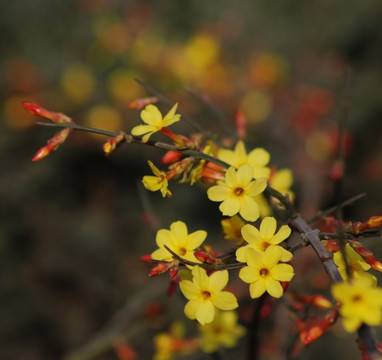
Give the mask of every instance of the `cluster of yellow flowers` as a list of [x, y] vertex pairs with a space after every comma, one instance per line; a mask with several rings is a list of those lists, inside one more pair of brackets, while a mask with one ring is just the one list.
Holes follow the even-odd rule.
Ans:
[[[168, 187], [168, 180], [177, 177], [183, 172], [183, 180], [187, 180], [187, 175], [191, 184], [200, 179], [211, 185], [207, 190], [207, 196], [211, 201], [220, 202], [219, 208], [223, 216], [228, 216], [221, 221], [225, 239], [236, 240], [236, 248], [233, 257], [235, 264], [240, 266], [239, 278], [249, 285], [250, 298], [258, 298], [266, 293], [275, 298], [280, 298], [284, 293], [284, 289], [294, 276], [293, 255], [288, 249], [285, 242], [291, 235], [291, 228], [287, 225], [278, 226], [276, 219], [271, 216], [271, 205], [277, 206], [277, 200], [264, 197], [264, 191], [269, 185], [292, 200], [294, 195], [289, 189], [294, 179], [289, 169], [275, 170], [268, 166], [271, 156], [264, 148], [256, 148], [247, 153], [244, 143], [240, 139], [232, 150], [211, 146], [199, 147], [200, 151], [212, 155], [228, 165], [226, 169], [210, 163], [205, 159], [180, 160], [173, 164], [168, 172], [160, 171], [153, 163], [148, 161], [154, 176], [145, 176], [142, 183], [149, 191], [160, 191], [165, 198], [172, 195]], [[158, 248], [151, 255], [151, 259], [158, 262], [171, 262], [175, 268], [184, 260], [189, 274], [180, 278], [179, 288], [187, 300], [184, 310], [186, 316], [199, 322], [202, 336], [201, 345], [206, 352], [214, 351], [220, 346], [235, 346], [238, 340], [244, 333], [244, 328], [237, 323], [237, 315], [233, 310], [238, 307], [238, 301], [233, 293], [225, 290], [229, 280], [228, 271], [219, 269], [206, 271], [200, 257], [194, 254], [203, 248], [207, 233], [201, 229], [190, 234], [186, 224], [180, 220], [171, 224], [169, 229], [162, 229], [157, 232], [156, 241]], [[348, 331], [356, 331], [363, 322], [372, 325], [382, 324], [382, 289], [376, 288], [376, 277], [364, 272], [371, 267], [347, 244], [344, 250], [346, 265], [340, 252], [334, 253], [334, 259], [345, 282], [333, 284], [332, 293], [339, 302], [344, 328]], [[132, 129], [132, 136], [143, 135], [142, 141], [147, 142], [153, 133], [159, 132], [168, 137], [181, 147], [187, 140], [171, 132], [167, 127], [180, 120], [180, 115], [176, 113], [176, 104], [164, 118], [156, 106], [149, 104], [140, 114], [145, 125], [139, 125]], [[262, 219], [258, 228], [251, 223], [256, 221]], [[213, 332], [218, 326], [219, 337]], [[217, 264], [224, 264], [215, 259]]]

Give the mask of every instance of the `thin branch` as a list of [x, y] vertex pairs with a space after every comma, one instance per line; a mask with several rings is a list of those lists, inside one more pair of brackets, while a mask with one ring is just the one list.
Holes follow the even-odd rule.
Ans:
[[242, 268], [243, 267], [247, 265], [245, 263], [241, 263], [219, 264], [210, 264], [193, 262], [189, 260], [183, 258], [177, 254], [167, 246], [165, 244], [164, 246], [168, 252], [169, 251], [180, 263], [181, 263], [185, 265], [195, 266], [199, 266], [207, 270], [226, 270]]
[[317, 220], [331, 213], [335, 212], [338, 208], [339, 207], [343, 208], [346, 206], [350, 205], [366, 196], [366, 193], [361, 193], [345, 201], [343, 201], [340, 205], [336, 205], [325, 210], [319, 212], [314, 216], [306, 220], [308, 224], [309, 223], [312, 223]]

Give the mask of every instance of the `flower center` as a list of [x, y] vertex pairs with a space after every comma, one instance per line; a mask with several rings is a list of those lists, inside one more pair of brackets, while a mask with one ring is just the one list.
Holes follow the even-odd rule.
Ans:
[[183, 247], [182, 247], [178, 249], [178, 253], [180, 256], [184, 256], [186, 253], [187, 251], [188, 250]]
[[208, 291], [202, 291], [202, 293], [201, 293], [204, 300], [208, 300], [211, 296], [211, 293]]
[[355, 295], [352, 297], [352, 302], [355, 303], [360, 302], [362, 300], [362, 296], [359, 294]]
[[236, 196], [240, 196], [244, 193], [244, 189], [242, 187], [238, 187], [234, 189], [234, 193]]
[[261, 246], [262, 250], [265, 251], [271, 244], [269, 242], [265, 241], [264, 241]]
[[260, 271], [260, 275], [261, 277], [265, 277], [269, 275], [269, 270], [266, 268], [262, 268]]

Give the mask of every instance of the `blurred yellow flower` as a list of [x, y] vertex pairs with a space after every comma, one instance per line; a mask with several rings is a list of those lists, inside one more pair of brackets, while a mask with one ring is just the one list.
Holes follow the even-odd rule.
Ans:
[[180, 114], [176, 114], [177, 107], [178, 103], [174, 105], [164, 118], [158, 108], [154, 105], [150, 104], [145, 107], [141, 112], [141, 118], [146, 125], [139, 125], [135, 127], [131, 130], [131, 134], [135, 136], [139, 136], [143, 135], [142, 140], [143, 142], [147, 142], [152, 134], [161, 130], [180, 120]]
[[160, 171], [149, 159], [148, 161], [149, 165], [152, 171], [155, 176], [148, 176], [148, 175], [143, 177], [142, 182], [144, 186], [147, 190], [153, 191], [157, 191], [160, 190], [162, 194], [163, 197], [171, 197], [172, 195], [171, 191], [168, 188], [168, 182], [165, 171]]
[[222, 290], [227, 284], [229, 279], [227, 270], [214, 272], [212, 275], [208, 276], [205, 270], [197, 265], [192, 268], [193, 281], [181, 280], [179, 286], [184, 296], [189, 300], [184, 309], [185, 314], [188, 318], [195, 319], [202, 325], [207, 324], [212, 322], [215, 316], [215, 308], [222, 310], [232, 310], [238, 307], [237, 298], [230, 292]]
[[224, 311], [226, 312], [217, 311], [214, 321], [211, 323], [203, 325], [204, 326], [199, 325], [199, 331], [201, 335], [201, 347], [204, 352], [209, 353], [217, 351], [219, 347], [232, 348], [236, 346], [238, 341], [245, 333], [246, 329], [238, 323], [238, 317], [236, 311]]
[[268, 247], [273, 246], [279, 247], [281, 251], [281, 262], [287, 262], [291, 260], [293, 256], [293, 254], [282, 247], [278, 245], [290, 236], [291, 230], [288, 225], [283, 225], [276, 234], [277, 223], [275, 217], [266, 217], [261, 221], [260, 230], [249, 224], [244, 225], [241, 230], [242, 235], [244, 239], [248, 244], [237, 249], [236, 254], [236, 259], [240, 262], [246, 262], [246, 253], [249, 248], [252, 248], [258, 252], [261, 253], [265, 252]]
[[[376, 286], [377, 281], [376, 277], [371, 274], [366, 272], [371, 266], [347, 243], [345, 247], [345, 254], [348, 266], [350, 271], [353, 278], [357, 278], [361, 276], [369, 276]], [[334, 261], [337, 266], [343, 280], [347, 280], [346, 265], [343, 258], [343, 254], [339, 251], [334, 253], [333, 258]]]
[[198, 342], [196, 338], [185, 339], [185, 326], [183, 322], [179, 322], [172, 323], [168, 332], [163, 332], [159, 333], [154, 336], [153, 340], [155, 351], [153, 358], [153, 360], [170, 360], [175, 359], [175, 356], [183, 356], [188, 355], [192, 353], [198, 349]]
[[155, 250], [151, 255], [153, 260], [165, 261], [169, 261], [173, 260], [173, 255], [163, 246], [166, 246], [181, 257], [190, 261], [199, 263], [200, 262], [194, 255], [194, 250], [202, 244], [208, 234], [204, 230], [199, 230], [189, 234], [186, 224], [181, 221], [175, 221], [170, 226], [170, 230], [166, 229], [161, 229], [157, 232], [156, 239], [156, 243], [160, 249]]
[[270, 175], [270, 168], [266, 167], [270, 159], [270, 155], [265, 149], [261, 148], [256, 148], [251, 151], [247, 154], [245, 147], [244, 142], [240, 140], [237, 143], [234, 150], [224, 149], [219, 149], [217, 156], [219, 159], [233, 166], [238, 169], [241, 165], [248, 164], [253, 168], [254, 172], [253, 177], [257, 179], [262, 177], [268, 179]]
[[221, 220], [221, 224], [223, 229], [225, 239], [232, 240], [236, 240], [238, 246], [242, 244], [244, 240], [241, 233], [241, 229], [246, 223], [238, 216], [236, 215], [230, 218]]
[[341, 302], [341, 306], [339, 310], [345, 330], [349, 332], [354, 332], [364, 323], [373, 326], [382, 324], [382, 289], [375, 287], [372, 278], [365, 276], [360, 276], [353, 279], [349, 282], [337, 283], [332, 285], [332, 293], [335, 298]]
[[219, 208], [223, 215], [232, 216], [238, 213], [247, 221], [254, 221], [258, 219], [259, 215], [259, 208], [254, 198], [265, 190], [267, 183], [265, 178], [259, 178], [253, 181], [253, 168], [249, 165], [246, 164], [239, 167], [240, 168], [236, 171], [234, 167], [230, 167], [225, 174], [225, 178], [223, 181], [219, 181], [217, 185], [210, 187], [207, 191], [208, 198], [212, 201], [221, 202]]
[[250, 284], [250, 296], [253, 298], [257, 298], [268, 292], [272, 297], [279, 298], [283, 295], [283, 289], [279, 281], [290, 281], [294, 275], [294, 271], [292, 266], [288, 264], [279, 263], [282, 256], [282, 252], [279, 246], [272, 246], [267, 248], [265, 252], [261, 253], [258, 252], [252, 248], [249, 248], [246, 253], [246, 261], [248, 265], [240, 270], [239, 277], [245, 282]]

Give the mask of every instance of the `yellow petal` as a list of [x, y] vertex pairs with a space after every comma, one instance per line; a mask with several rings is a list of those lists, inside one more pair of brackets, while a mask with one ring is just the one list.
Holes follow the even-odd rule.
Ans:
[[232, 310], [238, 307], [238, 303], [236, 298], [234, 294], [230, 292], [226, 291], [223, 291], [216, 294], [213, 294], [211, 298], [212, 303], [219, 309], [222, 310]]
[[229, 197], [220, 204], [219, 208], [223, 215], [228, 216], [232, 216], [238, 213], [240, 209], [240, 202], [239, 200], [235, 198]]
[[281, 242], [289, 237], [291, 233], [291, 228], [287, 225], [283, 225], [279, 230], [273, 237], [272, 240], [272, 244], [275, 245], [279, 244]]
[[226, 185], [217, 185], [209, 188], [207, 191], [208, 198], [212, 201], [216, 201], [218, 202], [223, 201], [230, 195], [231, 191]]
[[260, 178], [253, 181], [246, 187], [246, 191], [248, 194], [248, 196], [254, 197], [258, 195], [264, 191], [267, 186], [267, 180], [264, 178]]
[[261, 240], [261, 236], [259, 230], [255, 227], [253, 225], [247, 224], [241, 228], [241, 233], [244, 239], [250, 244], [254, 244]]
[[229, 278], [227, 269], [222, 271], [217, 271], [210, 275], [209, 279], [210, 283], [210, 290], [212, 293], [217, 292], [219, 292], [227, 285]]
[[260, 226], [260, 230], [261, 236], [263, 240], [269, 240], [274, 236], [276, 229], [277, 223], [275, 218], [273, 217], [265, 217], [262, 221]]
[[266, 282], [266, 289], [267, 291], [272, 297], [279, 298], [283, 295], [283, 289], [280, 283], [280, 282], [275, 280], [270, 277], [267, 277]]
[[190, 249], [195, 249], [201, 245], [207, 236], [207, 232], [202, 230], [198, 230], [188, 235], [187, 240], [187, 248]]
[[152, 132], [153, 132], [154, 129], [153, 128], [151, 125], [137, 125], [139, 126], [135, 126], [131, 131], [131, 134], [135, 136], [140, 136], [147, 133]]
[[149, 125], [156, 125], [162, 121], [162, 115], [158, 108], [155, 105], [149, 104], [142, 110], [140, 115], [143, 122]]
[[200, 290], [196, 287], [194, 283], [188, 280], [182, 280], [181, 282], [180, 280], [179, 286], [184, 296], [189, 300], [194, 300], [199, 298], [200, 296]]
[[250, 221], [256, 221], [259, 217], [260, 215], [259, 208], [256, 202], [252, 197], [247, 196], [241, 199], [240, 209], [239, 213], [245, 220]]
[[201, 301], [197, 300], [190, 300], [185, 306], [184, 311], [186, 316], [191, 319], [191, 320], [196, 319], [196, 314]]
[[271, 277], [278, 281], [289, 281], [293, 278], [294, 274], [294, 271], [292, 266], [288, 264], [279, 264], [270, 269], [270, 273]]
[[251, 151], [248, 155], [248, 162], [250, 165], [258, 167], [267, 165], [269, 163], [270, 159], [270, 155], [268, 151], [267, 151], [263, 148], [255, 148], [255, 149]]
[[200, 289], [200, 291], [208, 290], [209, 288], [209, 279], [205, 270], [202, 268], [198, 266], [194, 266], [192, 269], [193, 281], [196, 286]]
[[212, 303], [211, 301], [207, 301], [203, 303], [199, 303], [199, 305], [196, 311], [196, 318], [200, 324], [204, 325], [205, 324], [210, 323], [213, 321], [215, 314], [215, 308]]
[[255, 271], [255, 269], [254, 268], [250, 266], [245, 266], [247, 267], [244, 267], [240, 270], [239, 275], [240, 279], [247, 283], [252, 283], [258, 280], [259, 276], [259, 273]]
[[142, 180], [142, 182], [144, 186], [147, 190], [153, 191], [157, 191], [161, 189], [162, 185], [162, 183], [158, 177], [154, 176], [144, 176]]
[[238, 168], [236, 176], [237, 180], [237, 184], [243, 187], [247, 186], [251, 181], [253, 177], [253, 168], [249, 165], [246, 164], [241, 166]]
[[250, 294], [251, 298], [257, 298], [264, 294], [266, 291], [266, 289], [264, 281], [262, 279], [258, 279], [260, 280], [254, 282], [250, 284], [249, 291], [250, 289]]

